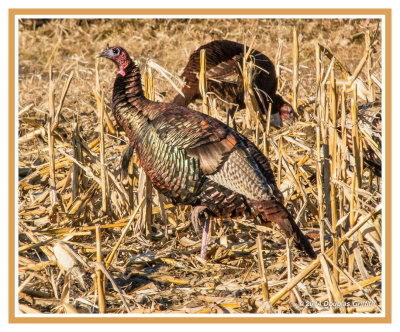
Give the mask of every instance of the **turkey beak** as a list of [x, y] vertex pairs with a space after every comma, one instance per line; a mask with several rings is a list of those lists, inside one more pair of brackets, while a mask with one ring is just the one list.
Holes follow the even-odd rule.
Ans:
[[281, 128], [283, 124], [282, 121], [281, 117], [279, 113], [279, 112], [275, 113], [272, 113], [270, 117], [270, 125], [274, 126], [276, 128]]
[[109, 56], [109, 49], [107, 49], [103, 51], [99, 54], [95, 56], [97, 57], [95, 58], [99, 58], [103, 57], [108, 58]]

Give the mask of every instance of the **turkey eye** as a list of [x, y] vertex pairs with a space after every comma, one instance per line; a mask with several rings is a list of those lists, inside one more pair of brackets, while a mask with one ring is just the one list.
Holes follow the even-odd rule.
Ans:
[[118, 55], [119, 54], [119, 50], [117, 49], [113, 49], [113, 53], [114, 55]]

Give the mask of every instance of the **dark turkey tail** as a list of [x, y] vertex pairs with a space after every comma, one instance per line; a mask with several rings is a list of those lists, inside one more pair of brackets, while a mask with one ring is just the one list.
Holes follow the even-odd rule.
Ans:
[[277, 224], [287, 238], [294, 237], [295, 246], [299, 249], [305, 251], [311, 258], [315, 259], [317, 256], [308, 239], [299, 228], [290, 214], [284, 206], [279, 202], [275, 200], [270, 200], [268, 201], [264, 201], [252, 202], [251, 206], [252, 205], [255, 210], [255, 212], [260, 218], [262, 223], [266, 223], [271, 222]]

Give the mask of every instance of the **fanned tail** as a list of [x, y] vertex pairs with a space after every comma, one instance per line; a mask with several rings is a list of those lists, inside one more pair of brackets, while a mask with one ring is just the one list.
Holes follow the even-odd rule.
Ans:
[[270, 222], [277, 224], [280, 228], [287, 238], [294, 237], [295, 244], [297, 248], [306, 252], [310, 257], [314, 259], [317, 257], [309, 241], [299, 228], [286, 208], [279, 202], [275, 200], [269, 200], [265, 201], [252, 201], [251, 204], [254, 209], [256, 214], [261, 218], [261, 221], [265, 223]]

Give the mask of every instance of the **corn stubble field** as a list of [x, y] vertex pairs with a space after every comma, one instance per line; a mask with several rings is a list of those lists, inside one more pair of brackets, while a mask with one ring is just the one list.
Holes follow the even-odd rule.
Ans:
[[[381, 209], [382, 181], [377, 169], [362, 161], [372, 154], [380, 161], [382, 152], [376, 138], [381, 136], [380, 128], [368, 126], [376, 116], [376, 107], [356, 109], [367, 102], [379, 100], [381, 93], [381, 33], [378, 20], [334, 19], [321, 20], [289, 19], [173, 19], [79, 20], [66, 19], [46, 21], [22, 20], [19, 25], [19, 97], [18, 121], [19, 125], [18, 290], [19, 310], [23, 313], [190, 313], [222, 314], [235, 313], [382, 313], [382, 294]], [[206, 262], [199, 258], [201, 234], [195, 232], [190, 222], [191, 207], [173, 205], [140, 179], [140, 165], [131, 162], [128, 175], [121, 173], [121, 156], [129, 141], [117, 125], [111, 111], [111, 99], [116, 70], [111, 61], [96, 61], [95, 56], [109, 44], [123, 46], [139, 64], [145, 89], [158, 101], [171, 101], [182, 84], [179, 78], [191, 52], [211, 40], [224, 39], [250, 44], [255, 36], [253, 47], [267, 55], [275, 63], [279, 77], [279, 93], [292, 105], [297, 104], [297, 118], [294, 124], [279, 129], [259, 127], [254, 113], [241, 109], [235, 116], [238, 130], [258, 145], [270, 160], [278, 185], [285, 196], [285, 204], [320, 256], [314, 261], [293, 247], [288, 251], [284, 238], [277, 228], [264, 228], [262, 255], [265, 268], [258, 263], [257, 231], [251, 219], [213, 220]], [[226, 115], [223, 108], [209, 104], [210, 114], [225, 123]], [[189, 106], [202, 112], [201, 100]]]

